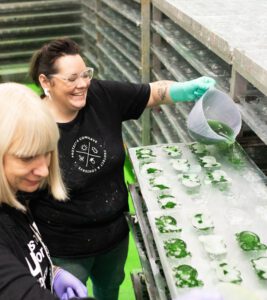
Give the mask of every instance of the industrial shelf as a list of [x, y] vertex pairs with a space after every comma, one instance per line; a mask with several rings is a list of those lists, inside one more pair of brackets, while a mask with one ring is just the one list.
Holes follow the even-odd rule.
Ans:
[[167, 51], [165, 53], [161, 50], [153, 46], [151, 48], [152, 53], [156, 55], [156, 56], [164, 66], [164, 67], [168, 69], [169, 71], [177, 81], [186, 81], [187, 79], [185, 75], [178, 69], [177, 70], [176, 66], [173, 66], [173, 63], [166, 58], [165, 54]]
[[102, 0], [103, 4], [104, 3], [115, 11], [117, 12], [133, 23], [137, 26], [140, 26], [141, 24], [141, 20], [140, 11], [138, 10], [137, 9], [141, 8], [138, 6], [136, 10], [131, 8], [133, 8], [133, 7], [129, 5], [128, 1], [123, 1], [123, 2], [116, 0]]
[[132, 51], [131, 46], [132, 48], [132, 44], [130, 44], [126, 39], [121, 37], [120, 42], [121, 43], [116, 42], [118, 41], [114, 39], [116, 38], [117, 39], [119, 38], [117, 33], [116, 32], [109, 29], [110, 30], [103, 30], [102, 27], [97, 26], [96, 29], [110, 44], [111, 45], [122, 55], [126, 58], [125, 59], [130, 61], [136, 68], [140, 69], [140, 61], [138, 61], [138, 57], [134, 56], [130, 53], [128, 52]]
[[[135, 234], [135, 239], [137, 236], [140, 242], [141, 238], [141, 245], [143, 244], [145, 249], [141, 248], [143, 252], [142, 258], [147, 258], [147, 260], [144, 259], [144, 265], [148, 268], [146, 268], [148, 275], [147, 281], [148, 285], [148, 289], [149, 291], [152, 283], [152, 287], [153, 293], [155, 298], [150, 298], [153, 299], [168, 300], [168, 295], [166, 281], [162, 272], [162, 268], [160, 264], [159, 258], [153, 238], [153, 237], [147, 218], [145, 205], [138, 185], [131, 184], [129, 187], [129, 191], [131, 195], [135, 209], [138, 222], [138, 228], [140, 228], [139, 234]], [[153, 287], [153, 282], [156, 284]], [[136, 229], [136, 226], [132, 227]]]
[[[218, 10], [218, 4], [225, 2], [221, 0], [208, 0], [206, 11], [203, 7], [202, 0], [150, 0], [151, 13], [150, 20], [144, 19], [149, 15], [140, 8], [147, 1], [133, 0], [96, 0], [82, 2], [85, 7], [83, 11], [83, 28], [85, 55], [99, 71], [98, 78], [134, 82], [164, 80], [187, 81], [203, 75], [212, 77], [216, 80], [218, 88], [231, 95], [238, 105], [244, 122], [238, 141], [243, 145], [247, 153], [267, 171], [266, 147], [267, 141], [267, 81], [266, 48], [259, 42], [260, 34], [255, 37], [256, 43], [252, 43], [252, 38], [247, 38], [251, 47], [246, 47], [245, 43], [240, 43], [239, 37], [235, 38], [235, 29], [241, 27], [250, 11], [257, 12], [262, 4], [262, 11], [259, 15], [259, 24], [254, 25], [259, 29], [265, 22], [263, 17], [267, 10], [263, 0], [256, 0], [254, 5], [249, 1], [236, 0], [220, 6], [222, 11]], [[187, 143], [193, 141], [188, 134], [186, 125], [187, 117], [194, 103], [178, 103], [172, 106], [163, 106], [151, 109], [149, 114], [149, 121], [132, 120], [123, 123], [123, 138], [128, 148], [142, 145], [144, 132], [150, 137], [149, 144], [157, 144], [177, 142]], [[157, 265], [158, 257], [151, 240], [151, 232], [147, 231], [146, 216], [143, 210], [142, 200], [133, 201], [137, 212], [138, 224], [133, 224], [146, 240], [140, 242], [139, 254], [143, 261], [144, 266], [149, 266], [150, 272], [144, 267], [143, 275], [148, 282], [153, 282], [157, 286], [161, 284], [155, 280], [155, 271], [161, 268]], [[148, 291], [150, 299], [159, 299], [153, 294], [155, 290], [149, 286]], [[149, 31], [151, 38], [144, 42], [144, 36]], [[150, 73], [148, 77], [143, 64], [147, 64]], [[165, 290], [162, 295], [168, 295]], [[146, 27], [150, 23], [150, 30]]]
[[124, 131], [126, 131], [130, 137], [134, 144], [135, 145], [139, 145], [141, 144], [141, 140], [140, 139], [132, 129], [130, 126], [129, 122], [124, 122], [123, 125]]
[[119, 57], [118, 54], [114, 52], [112, 53], [110, 53], [111, 48], [108, 49], [108, 46], [106, 42], [104, 43], [102, 42], [97, 45], [98, 48], [110, 61], [129, 81], [134, 82], [138, 82], [140, 81], [137, 76], [134, 76], [133, 73], [129, 73], [128, 70], [129, 65], [126, 65], [129, 63], [125, 61], [121, 55]]
[[168, 128], [168, 124], [166, 124], [162, 118], [161, 118], [159, 113], [157, 111], [156, 113], [152, 110], [151, 109], [151, 113], [152, 121], [154, 121], [157, 125], [157, 126], [160, 130], [162, 134], [166, 140], [167, 143], [171, 143], [173, 139], [173, 137]]
[[[173, 23], [173, 25], [168, 19], [168, 23], [161, 22], [155, 21], [151, 25], [154, 30], [154, 32], [158, 34], [180, 55], [200, 74], [204, 74], [213, 78], [216, 80], [218, 87], [227, 92], [229, 91], [229, 81], [227, 86], [226, 82], [230, 77], [230, 67], [216, 57], [212, 52], [208, 50], [201, 44], [197, 41], [193, 39], [190, 35]], [[168, 29], [166, 28], [168, 24]]]
[[[147, 1], [131, 0], [97, 0], [93, 1], [82, 1], [85, 8], [83, 14], [88, 16], [84, 16], [83, 24], [87, 24], [83, 29], [83, 34], [88, 37], [88, 43], [85, 42], [87, 56], [93, 56], [102, 73], [100, 77], [104, 79], [113, 79], [126, 81], [139, 82], [144, 74], [144, 63], [141, 56], [149, 51], [151, 55], [150, 64], [150, 79], [146, 77], [146, 81], [160, 80], [164, 79], [182, 81], [189, 80], [202, 75], [210, 76], [216, 79], [218, 88], [230, 94], [238, 104], [244, 121], [240, 139], [244, 133], [251, 131], [266, 143], [267, 139], [264, 110], [260, 109], [257, 101], [252, 102], [248, 89], [243, 87], [249, 84], [253, 85], [256, 92], [267, 94], [267, 87], [266, 65], [261, 61], [265, 56], [266, 48], [260, 41], [260, 36], [255, 37], [256, 43], [247, 47], [243, 42], [244, 37], [236, 36], [234, 31], [228, 32], [227, 29], [232, 23], [242, 30], [242, 25], [245, 21], [245, 15], [253, 11], [259, 12], [260, 22], [256, 25], [259, 29], [264, 23], [263, 17], [266, 10], [262, 0], [255, 0], [258, 5], [253, 5], [238, 0], [234, 3], [226, 3], [223, 7], [223, 13], [217, 10], [220, 0], [213, 1], [208, 0], [207, 9], [202, 8], [200, 0], [185, 2], [181, 0], [152, 0], [150, 20], [151, 40], [146, 43], [142, 43], [143, 30], [147, 30], [142, 21], [149, 25], [148, 13], [141, 10], [142, 5], [147, 5]], [[156, 143], [168, 140], [179, 141], [185, 141], [189, 139], [186, 128], [186, 120], [192, 106], [179, 102], [173, 109], [163, 108], [161, 113], [154, 118], [155, 114], [152, 110], [150, 117], [152, 122], [149, 126], [146, 120], [141, 124], [142, 130], [138, 129], [135, 134], [140, 138], [147, 134], [150, 138], [150, 142]], [[89, 28], [90, 22], [96, 24], [97, 31], [96, 36], [95, 53], [89, 42], [94, 36], [94, 29]], [[163, 134], [161, 126], [162, 122], [166, 122]], [[233, 11], [237, 17], [235, 21], [231, 18]], [[244, 78], [240, 88], [240, 77]], [[242, 9], [237, 11], [236, 8], [241, 5]], [[249, 36], [249, 31], [244, 36]]]
[[150, 299], [149, 296], [146, 285], [145, 286], [144, 279], [144, 274], [141, 270], [137, 271], [135, 270], [131, 272], [131, 279], [134, 290], [136, 300], [148, 300]]
[[113, 16], [109, 16], [106, 11], [101, 11], [97, 13], [98, 18], [99, 18], [107, 23], [114, 29], [118, 32], [120, 33], [130, 41], [136, 45], [136, 46], [140, 46], [140, 43], [138, 37], [135, 35], [133, 30], [129, 32], [129, 31], [126, 30], [129, 29], [132, 25], [120, 19]]

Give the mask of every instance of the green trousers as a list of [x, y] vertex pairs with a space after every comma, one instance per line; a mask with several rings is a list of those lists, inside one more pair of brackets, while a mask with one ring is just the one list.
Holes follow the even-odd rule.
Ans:
[[61, 267], [74, 275], [79, 278], [85, 285], [89, 277], [91, 279], [93, 287], [93, 291], [94, 297], [98, 300], [118, 300], [119, 290], [120, 286], [124, 279], [125, 275], [124, 271], [124, 267], [126, 260], [128, 251], [129, 235], [124, 240], [113, 249], [106, 253], [95, 256], [86, 257], [82, 258], [61, 258], [53, 257], [52, 259], [54, 264]]

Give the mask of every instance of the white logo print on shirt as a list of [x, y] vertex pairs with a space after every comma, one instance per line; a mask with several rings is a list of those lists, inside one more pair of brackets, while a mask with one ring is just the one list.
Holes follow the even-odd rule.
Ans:
[[78, 166], [78, 170], [85, 173], [92, 173], [96, 172], [102, 168], [106, 161], [107, 153], [102, 144], [101, 144], [96, 140], [92, 138], [87, 136], [83, 136], [76, 140], [72, 147], [71, 156], [74, 160], [74, 165]]
[[41, 287], [45, 287], [45, 282], [47, 275], [48, 271], [47, 267], [44, 273], [43, 272], [41, 266], [42, 261], [45, 257], [45, 252], [43, 247], [37, 247], [37, 246], [34, 240], [32, 240], [27, 244], [29, 251], [30, 249], [30, 256], [29, 258], [25, 257], [25, 259], [28, 265], [30, 271], [33, 277], [35, 277], [39, 282], [41, 286]]

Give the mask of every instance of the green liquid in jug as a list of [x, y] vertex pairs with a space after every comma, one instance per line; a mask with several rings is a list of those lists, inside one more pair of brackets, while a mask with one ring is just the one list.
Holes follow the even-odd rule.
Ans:
[[218, 144], [220, 148], [225, 154], [227, 157], [228, 155], [228, 160], [233, 164], [240, 167], [243, 166], [244, 162], [242, 158], [242, 155], [239, 148], [237, 143], [235, 143], [235, 135], [233, 130], [227, 125], [221, 122], [220, 122], [213, 120], [208, 120], [208, 123], [212, 130], [218, 134], [219, 135], [225, 138], [226, 140], [219, 143]]
[[226, 139], [225, 143], [231, 145], [235, 142], [235, 135], [233, 130], [227, 125], [221, 122], [214, 120], [208, 120], [208, 123], [211, 129], [219, 135], [225, 138]]
[[220, 140], [212, 138], [209, 138], [205, 136], [192, 131], [189, 128], [189, 132], [192, 137], [193, 138], [197, 141], [199, 142], [207, 145], [212, 144], [216, 144], [220, 145], [224, 147], [228, 147], [230, 145], [234, 144], [235, 140], [235, 136], [234, 132], [229, 126], [224, 123], [214, 120], [209, 119], [211, 120], [207, 120], [208, 123], [211, 129], [218, 135], [224, 138], [224, 140]]

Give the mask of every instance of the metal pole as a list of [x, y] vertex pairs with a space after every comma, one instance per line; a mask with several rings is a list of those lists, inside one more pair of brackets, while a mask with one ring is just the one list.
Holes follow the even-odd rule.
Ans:
[[[141, 76], [142, 82], [146, 82], [146, 83], [150, 82], [150, 0], [141, 0]], [[146, 109], [142, 116], [142, 145], [149, 145], [151, 138], [150, 134], [151, 128], [150, 109]]]

